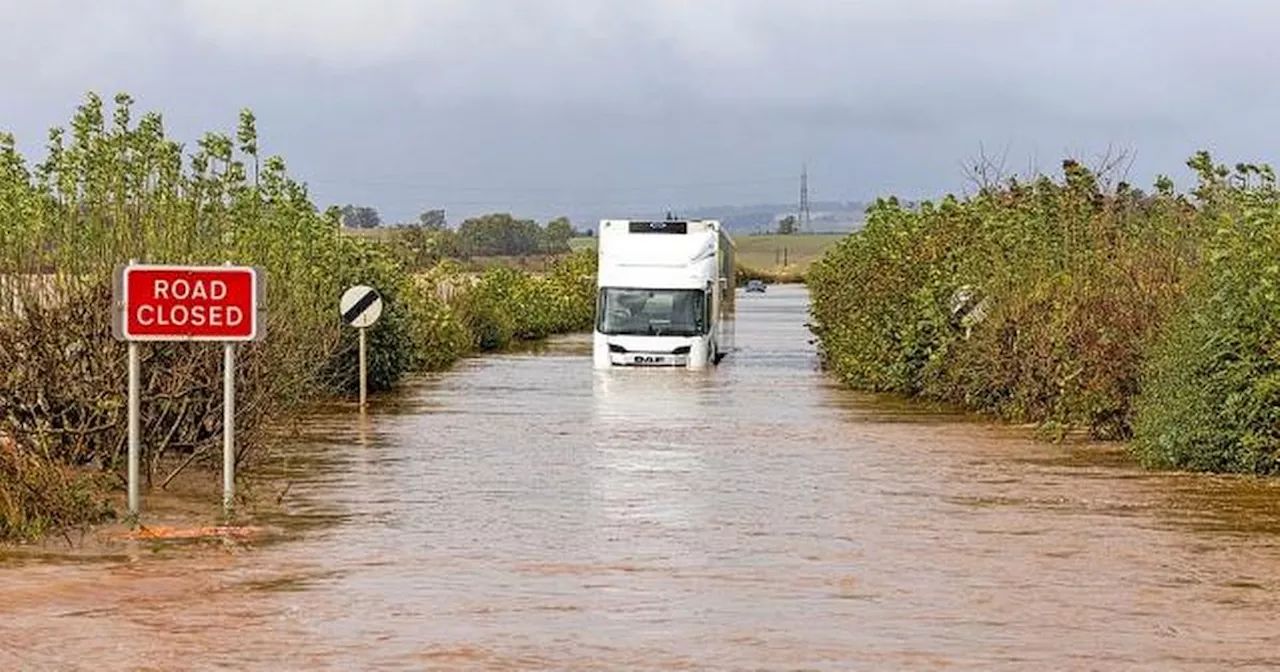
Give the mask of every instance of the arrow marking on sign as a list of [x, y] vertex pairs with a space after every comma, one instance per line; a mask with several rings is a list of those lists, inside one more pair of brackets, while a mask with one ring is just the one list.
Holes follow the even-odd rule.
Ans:
[[377, 291], [371, 290], [358, 300], [343, 316], [344, 321], [351, 323], [379, 298]]

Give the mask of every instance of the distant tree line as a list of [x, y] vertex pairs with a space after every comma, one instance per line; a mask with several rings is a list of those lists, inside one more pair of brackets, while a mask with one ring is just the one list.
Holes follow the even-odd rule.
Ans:
[[342, 225], [347, 228], [364, 229], [376, 228], [381, 225], [381, 218], [377, 210], [371, 207], [347, 204], [340, 209]]
[[[558, 217], [542, 225], [534, 220], [518, 218], [509, 213], [492, 213], [466, 219], [455, 229], [449, 227], [444, 209], [432, 209], [420, 213], [416, 221], [394, 224], [389, 239], [395, 241], [413, 264], [428, 265], [445, 258], [468, 259], [474, 257], [555, 255], [570, 252], [569, 239], [582, 235], [566, 217]], [[342, 208], [344, 226], [353, 229], [372, 229], [383, 225], [376, 208], [348, 205]]]

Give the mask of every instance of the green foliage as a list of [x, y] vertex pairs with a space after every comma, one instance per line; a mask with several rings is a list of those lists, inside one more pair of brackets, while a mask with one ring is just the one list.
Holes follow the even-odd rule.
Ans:
[[564, 217], [551, 220], [544, 229], [533, 220], [517, 219], [507, 213], [493, 213], [465, 220], [457, 230], [457, 244], [459, 256], [466, 258], [477, 256], [519, 256], [541, 254], [558, 254], [570, 251], [568, 241], [574, 234], [572, 224]]
[[537, 253], [540, 241], [540, 229], [536, 222], [529, 220], [519, 220], [506, 213], [495, 213], [465, 220], [459, 227], [458, 234], [461, 249], [466, 256], [523, 255]]
[[425, 211], [419, 214], [417, 225], [425, 229], [432, 231], [439, 231], [447, 228], [446, 210], [440, 209], [434, 209]]
[[456, 298], [448, 296], [450, 290], [467, 282], [462, 272], [448, 262], [443, 262], [428, 273], [418, 277], [415, 283], [405, 289], [403, 295], [414, 308], [414, 315], [410, 323], [414, 345], [414, 371], [432, 371], [444, 369], [471, 351], [473, 338], [460, 316]]
[[63, 526], [67, 520], [89, 523], [105, 521], [113, 517], [113, 512], [102, 493], [105, 488], [101, 475], [76, 471], [53, 463], [41, 455], [42, 451], [33, 446], [21, 448], [12, 440], [0, 439], [0, 540], [33, 541]]
[[1105, 190], [1095, 175], [1068, 160], [1060, 182], [1046, 177], [991, 186], [965, 201], [952, 197], [907, 208], [894, 199], [881, 199], [870, 208], [865, 228], [847, 237], [810, 268], [807, 280], [813, 294], [813, 321], [827, 368], [848, 385], [954, 402], [1011, 420], [1049, 423], [1061, 427], [1085, 427], [1098, 437], [1128, 437], [1144, 352], [1182, 293], [1182, 280], [1196, 263], [1199, 239], [1195, 210], [1182, 198], [1166, 192], [1149, 197], [1122, 184]]
[[796, 233], [798, 227], [796, 217], [793, 215], [787, 215], [778, 222], [776, 232], [779, 235], [791, 235]]
[[1261, 165], [1217, 166], [1205, 151], [1187, 161], [1200, 180], [1188, 197], [1176, 194], [1169, 178], [1160, 177], [1151, 196], [1122, 185], [1104, 190], [1095, 175], [1067, 161], [1061, 183], [1043, 178], [994, 186], [965, 201], [949, 198], [908, 210], [889, 198], [873, 206], [866, 229], [845, 239], [810, 270], [814, 319], [826, 365], [849, 385], [947, 400], [1015, 420], [1034, 421], [1061, 428], [1084, 427], [1102, 438], [1133, 438], [1133, 448], [1148, 466], [1268, 474], [1280, 472], [1280, 195], [1272, 169]]
[[[131, 98], [121, 93], [111, 116], [98, 96], [91, 94], [77, 110], [69, 129], [52, 129], [44, 162], [28, 167], [9, 135], [0, 134], [0, 445], [9, 451], [0, 462], [0, 538], [99, 519], [94, 497], [104, 482], [122, 483], [126, 420], [126, 346], [112, 338], [112, 275], [124, 261], [182, 264], [252, 264], [266, 270], [267, 339], [238, 346], [236, 431], [244, 460], [252, 457], [266, 436], [267, 423], [322, 395], [350, 392], [357, 383], [356, 333], [341, 324], [336, 302], [344, 289], [357, 282], [378, 288], [385, 300], [382, 318], [370, 331], [371, 389], [386, 390], [411, 372], [444, 367], [476, 346], [490, 347], [580, 327], [593, 295], [582, 296], [583, 281], [570, 282], [559, 268], [545, 279], [514, 272], [493, 274], [472, 290], [458, 267], [439, 262], [424, 276], [411, 275], [395, 249], [341, 233], [342, 208], [318, 212], [303, 186], [288, 176], [282, 158], [261, 155], [252, 112], [243, 111], [235, 134], [206, 133], [191, 154], [166, 136], [160, 115], [149, 112], [134, 123]], [[221, 358], [216, 345], [196, 343], [142, 343], [142, 435], [144, 475], [149, 482], [165, 464], [213, 458], [221, 437]], [[442, 258], [435, 250], [411, 261], [423, 267]]]
[[[309, 202], [305, 189], [287, 176], [282, 158], [260, 156], [253, 114], [244, 110], [235, 134], [207, 133], [188, 158], [178, 144], [166, 137], [160, 115], [146, 114], [133, 124], [131, 98], [121, 94], [109, 119], [102, 100], [92, 93], [74, 116], [69, 131], [51, 130], [46, 160], [29, 171], [9, 141], [0, 152], [0, 220], [5, 222], [0, 261], [8, 281], [0, 290], [0, 394], [0, 431], [25, 443], [30, 438], [48, 447], [51, 460], [118, 472], [125, 429], [123, 405], [125, 346], [111, 338], [111, 276], [116, 266], [131, 258], [142, 262], [216, 264], [228, 261], [266, 269], [267, 341], [240, 346], [238, 432], [247, 448], [255, 446], [265, 419], [325, 389], [320, 374], [333, 355], [341, 333], [334, 305], [344, 275], [360, 274], [361, 261], [348, 251], [358, 243], [341, 238], [334, 211], [322, 216]], [[144, 374], [142, 426], [149, 477], [164, 456], [210, 455], [220, 433], [221, 397], [217, 348], [208, 344], [158, 343], [140, 345]]]
[[[368, 374], [367, 382], [370, 391], [387, 391], [408, 373], [420, 369], [419, 350], [422, 346], [415, 331], [415, 324], [431, 310], [427, 297], [414, 291], [414, 281], [385, 248], [355, 240], [343, 238], [339, 249], [340, 261], [337, 267], [339, 286], [346, 287], [361, 284], [376, 288], [383, 299], [383, 312], [378, 321], [367, 330]], [[334, 392], [348, 394], [358, 391], [358, 331], [351, 328], [341, 329], [340, 341], [335, 352], [327, 362], [322, 375], [327, 387]], [[336, 316], [336, 303], [331, 300], [332, 308]]]
[[576, 233], [570, 220], [565, 217], [558, 217], [548, 222], [542, 234], [543, 242], [542, 251], [548, 254], [558, 254], [570, 251], [569, 240], [574, 237]]
[[546, 279], [553, 299], [554, 328], [558, 332], [568, 332], [590, 330], [594, 324], [597, 287], [598, 256], [594, 250], [578, 250], [556, 261]]
[[371, 229], [380, 226], [382, 222], [381, 217], [375, 208], [367, 206], [358, 206], [349, 204], [341, 208], [341, 221], [344, 228]]
[[1210, 238], [1204, 248], [1204, 270], [1195, 276], [1187, 300], [1170, 321], [1169, 328], [1156, 345], [1146, 369], [1145, 384], [1138, 405], [1135, 448], [1149, 465], [1184, 469], [1272, 474], [1280, 471], [1280, 283], [1280, 197], [1273, 172], [1267, 167], [1240, 165], [1233, 170], [1213, 164], [1207, 153], [1200, 153], [1189, 162], [1201, 180], [1195, 191]]
[[440, 229], [417, 225], [398, 227], [395, 232], [396, 245], [392, 246], [402, 264], [413, 269], [424, 269], [432, 267], [445, 259], [461, 258], [462, 252], [457, 233], [447, 229]]
[[502, 349], [517, 340], [533, 340], [555, 333], [587, 329], [593, 322], [594, 312], [596, 256], [589, 251], [579, 251], [558, 262], [547, 276], [540, 277], [503, 267], [490, 268], [481, 275], [475, 285], [465, 291], [459, 301], [460, 318], [472, 336], [472, 347], [482, 351]]
[[525, 275], [504, 267], [496, 267], [485, 272], [475, 285], [465, 290], [458, 303], [460, 318], [471, 338], [468, 348], [485, 351], [502, 349], [509, 346], [514, 339], [517, 326], [513, 306], [507, 302], [517, 293], [515, 285], [527, 280]]

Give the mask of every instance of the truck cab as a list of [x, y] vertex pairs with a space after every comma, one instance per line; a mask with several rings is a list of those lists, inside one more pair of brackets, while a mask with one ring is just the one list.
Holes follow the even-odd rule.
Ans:
[[716, 220], [669, 220], [662, 221], [602, 220], [597, 240], [599, 247], [598, 293], [593, 350], [595, 368], [604, 369], [620, 366], [658, 366], [700, 369], [717, 363], [732, 350], [733, 245]]

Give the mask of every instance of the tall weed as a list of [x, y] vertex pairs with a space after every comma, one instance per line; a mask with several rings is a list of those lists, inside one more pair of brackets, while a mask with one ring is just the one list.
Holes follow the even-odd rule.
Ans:
[[1149, 465], [1184, 469], [1272, 474], [1280, 472], [1280, 194], [1273, 171], [1267, 166], [1239, 165], [1233, 170], [1214, 164], [1204, 152], [1190, 162], [1201, 178], [1196, 193], [1210, 237], [1205, 245], [1205, 267], [1192, 278], [1188, 298], [1171, 318], [1168, 328], [1153, 348], [1137, 405], [1135, 449]]
[[[0, 538], [25, 530], [94, 520], [98, 509], [80, 504], [81, 481], [54, 479], [65, 466], [109, 476], [108, 482], [122, 484], [125, 437], [126, 346], [111, 337], [112, 273], [126, 260], [176, 264], [253, 264], [266, 270], [267, 339], [239, 345], [236, 420], [242, 461], [254, 455], [270, 423], [318, 396], [352, 391], [356, 379], [355, 330], [342, 326], [336, 302], [344, 289], [358, 282], [376, 287], [384, 294], [384, 315], [370, 331], [370, 387], [383, 391], [411, 372], [444, 367], [474, 347], [492, 348], [515, 338], [535, 338], [590, 323], [594, 282], [588, 260], [574, 256], [543, 279], [516, 272], [489, 274], [470, 290], [455, 265], [442, 264], [422, 278], [409, 274], [392, 249], [341, 235], [338, 209], [318, 212], [304, 186], [287, 175], [284, 159], [261, 154], [252, 112], [242, 111], [235, 134], [206, 133], [191, 151], [167, 137], [160, 115], [149, 113], [134, 121], [132, 98], [118, 94], [110, 116], [101, 97], [91, 93], [76, 111], [68, 128], [51, 130], [44, 162], [32, 166], [18, 153], [13, 137], [0, 134], [0, 443], [8, 447], [0, 498], [8, 509]], [[140, 343], [143, 374], [141, 427], [145, 475], [149, 483], [167, 461], [213, 460], [221, 437], [221, 356], [213, 343]], [[60, 492], [37, 501], [21, 493], [62, 483]], [[444, 286], [462, 289], [443, 297]]]
[[1183, 292], [1183, 278], [1196, 263], [1199, 237], [1195, 211], [1162, 180], [1151, 196], [1121, 184], [1107, 188], [1092, 171], [1066, 160], [1062, 179], [1010, 180], [985, 188], [969, 199], [950, 197], [909, 209], [890, 197], [870, 207], [866, 226], [834, 247], [810, 269], [813, 322], [827, 369], [850, 386], [950, 401], [1012, 421], [1036, 422], [1061, 428], [1084, 427], [1097, 437], [1124, 438], [1132, 431], [1132, 408], [1143, 352]]

